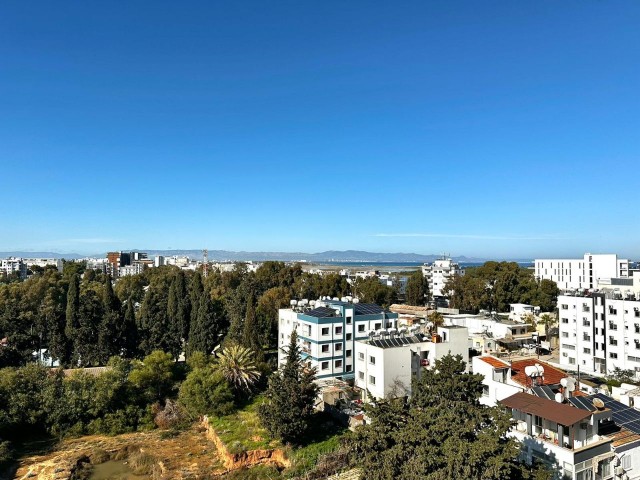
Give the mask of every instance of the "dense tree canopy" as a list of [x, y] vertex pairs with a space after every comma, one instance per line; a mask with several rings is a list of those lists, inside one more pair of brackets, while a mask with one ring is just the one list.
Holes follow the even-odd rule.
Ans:
[[496, 262], [490, 261], [479, 267], [469, 268], [463, 276], [457, 275], [448, 280], [443, 291], [450, 299], [451, 307], [467, 311], [476, 312], [480, 309], [502, 312], [508, 311], [510, 303], [524, 303], [539, 306], [542, 311], [553, 311], [556, 306], [556, 302], [559, 291], [555, 282], [546, 279], [540, 280], [535, 279], [532, 271], [521, 267], [516, 262]]
[[465, 365], [460, 356], [455, 357], [448, 355], [437, 361], [434, 369], [422, 371], [421, 377], [414, 380], [411, 400], [403, 398], [377, 402], [371, 405], [369, 412], [371, 423], [357, 429], [347, 442], [355, 460], [362, 468], [364, 478], [372, 480], [389, 480], [394, 479], [409, 480], [462, 478], [483, 480], [528, 478], [529, 472], [517, 460], [519, 444], [505, 435], [511, 425], [510, 415], [501, 409], [483, 406], [478, 401], [482, 392], [482, 376], [464, 373]]

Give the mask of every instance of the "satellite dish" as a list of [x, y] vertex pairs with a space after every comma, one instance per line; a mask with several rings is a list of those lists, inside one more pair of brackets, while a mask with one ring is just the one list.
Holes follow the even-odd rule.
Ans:
[[566, 387], [569, 392], [571, 392], [575, 390], [576, 382], [574, 378], [569, 377], [565, 380], [567, 380], [567, 384]]
[[559, 403], [562, 403], [563, 401], [563, 395], [560, 393], [556, 393], [555, 396], [555, 401]]
[[605, 406], [604, 402], [600, 399], [598, 398], [594, 398], [593, 401], [593, 405], [599, 410], [604, 408]]

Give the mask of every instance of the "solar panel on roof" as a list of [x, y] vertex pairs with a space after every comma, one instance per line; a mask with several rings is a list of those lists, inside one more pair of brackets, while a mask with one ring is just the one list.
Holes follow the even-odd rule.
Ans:
[[585, 397], [571, 397], [567, 400], [576, 407], [585, 410], [589, 411], [593, 411], [595, 408], [592, 403], [592, 399]]
[[605, 407], [611, 410], [613, 420], [616, 424], [629, 430], [636, 434], [640, 434], [640, 412], [634, 408], [624, 404], [602, 394], [598, 393], [589, 397], [590, 399], [597, 398], [603, 401]]
[[355, 315], [362, 315], [379, 314], [383, 312], [383, 309], [379, 305], [375, 304], [364, 304], [360, 303], [355, 305]]
[[555, 395], [553, 391], [550, 387], [545, 385], [546, 386], [537, 386], [532, 388], [533, 393], [537, 396], [539, 397], [546, 398], [550, 400], [554, 400], [555, 399]]

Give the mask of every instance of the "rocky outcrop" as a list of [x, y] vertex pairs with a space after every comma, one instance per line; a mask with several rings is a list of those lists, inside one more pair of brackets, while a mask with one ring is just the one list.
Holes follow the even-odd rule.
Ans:
[[228, 470], [232, 470], [242, 468], [249, 468], [255, 465], [264, 464], [274, 465], [278, 468], [288, 468], [291, 464], [285, 453], [282, 449], [270, 449], [245, 451], [237, 453], [231, 453], [210, 424], [206, 415], [203, 419], [203, 425], [207, 438], [215, 444], [219, 455], [225, 466]]

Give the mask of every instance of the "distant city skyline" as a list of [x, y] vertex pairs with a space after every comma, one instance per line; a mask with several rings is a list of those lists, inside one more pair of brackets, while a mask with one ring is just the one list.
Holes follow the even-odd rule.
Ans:
[[54, 4], [42, 1], [5, 4], [0, 21], [0, 53], [4, 62], [0, 79], [0, 159], [4, 179], [0, 212], [0, 251], [39, 250], [85, 254], [124, 249], [209, 249], [314, 253], [329, 250], [359, 250], [494, 258], [579, 257], [586, 253], [614, 253], [630, 259], [640, 258], [640, 224], [634, 201], [634, 181], [640, 175], [640, 40], [640, 3], [631, 0], [612, 3], [598, 1], [466, 2], [419, 1], [398, 5], [361, 2], [144, 2], [129, 4]]

